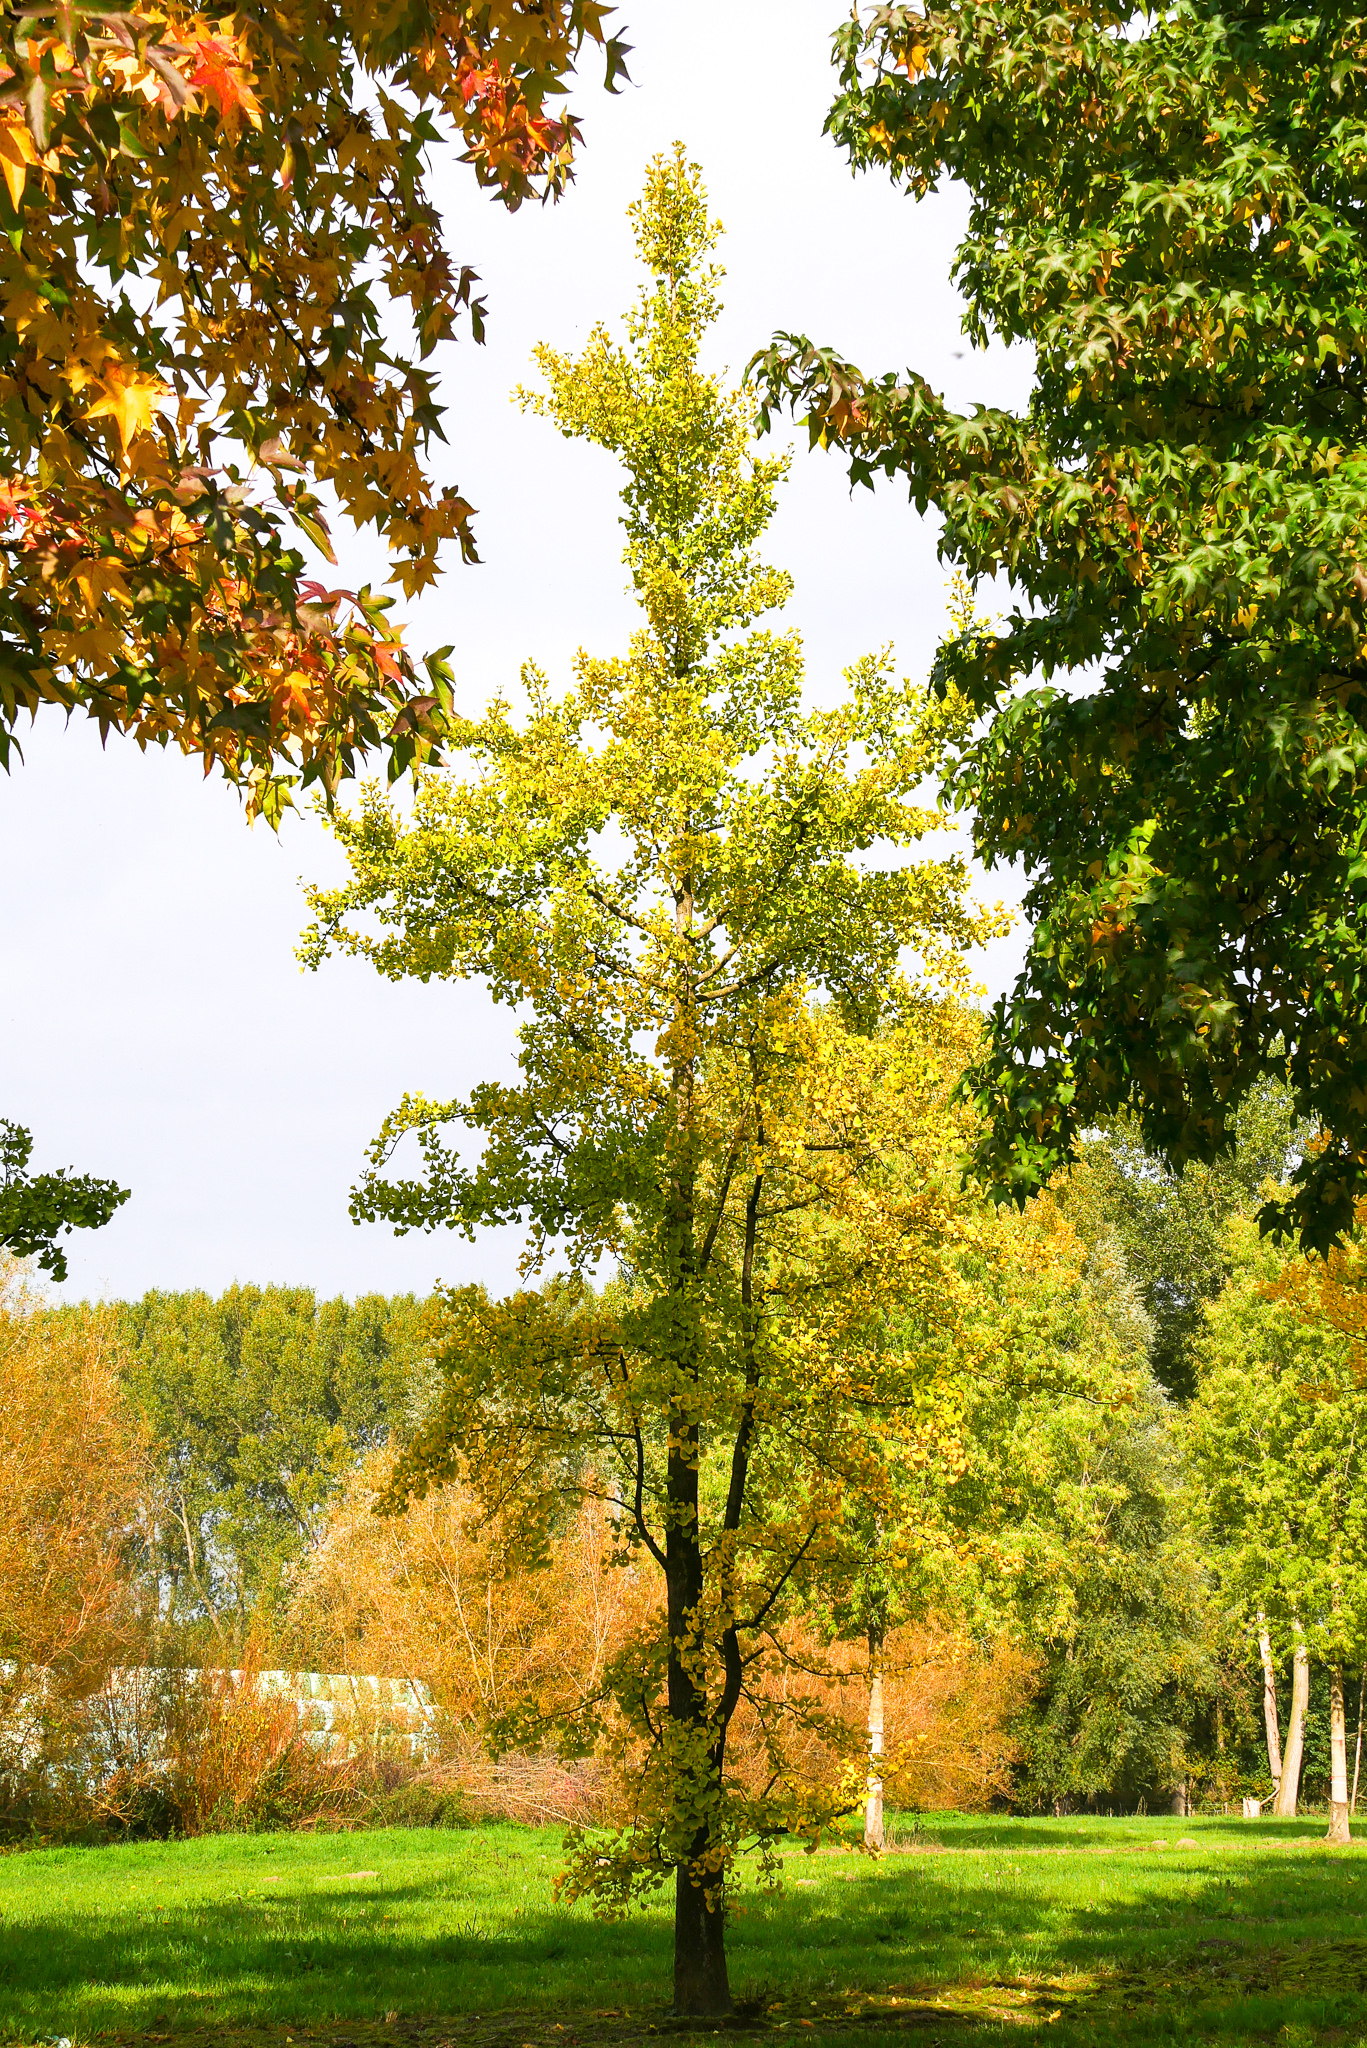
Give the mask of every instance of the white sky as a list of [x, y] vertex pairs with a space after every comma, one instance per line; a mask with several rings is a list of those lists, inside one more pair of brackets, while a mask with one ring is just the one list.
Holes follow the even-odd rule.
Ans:
[[[351, 1226], [346, 1202], [368, 1139], [406, 1088], [446, 1097], [511, 1064], [511, 1027], [474, 986], [389, 985], [355, 962], [303, 974], [293, 954], [306, 915], [297, 884], [338, 874], [337, 854], [313, 817], [288, 818], [279, 836], [245, 825], [236, 796], [177, 755], [149, 754], [47, 713], [22, 738], [26, 759], [0, 787], [0, 871], [8, 878], [0, 940], [0, 1029], [6, 1054], [0, 1113], [33, 1127], [36, 1169], [68, 1164], [117, 1179], [133, 1193], [108, 1229], [71, 1236], [66, 1296], [134, 1296], [148, 1289], [279, 1281], [350, 1295], [477, 1278], [503, 1288], [516, 1266], [515, 1237], [394, 1236], [385, 1225]], [[947, 271], [966, 210], [954, 192], [914, 206], [880, 179], [854, 180], [821, 128], [834, 88], [828, 42], [843, 0], [623, 0], [634, 84], [608, 99], [591, 69], [574, 96], [587, 135], [577, 183], [560, 207], [507, 216], [450, 163], [435, 176], [454, 255], [479, 270], [491, 310], [487, 347], [456, 346], [443, 361], [448, 441], [436, 465], [477, 507], [483, 567], [451, 565], [437, 595], [409, 614], [412, 645], [455, 642], [457, 683], [467, 706], [514, 680], [528, 656], [562, 680], [577, 646], [613, 652], [630, 631], [612, 459], [517, 411], [508, 399], [538, 339], [572, 350], [596, 319], [623, 313], [637, 288], [626, 210], [649, 156], [681, 137], [705, 171], [728, 271], [719, 352], [736, 373], [776, 327], [805, 332], [874, 371], [913, 364], [957, 404], [1023, 402], [1029, 359], [967, 349]], [[933, 533], [892, 486], [851, 499], [838, 461], [799, 450], [767, 552], [797, 577], [787, 620], [802, 629], [813, 695], [828, 697], [856, 655], [892, 640], [905, 673], [924, 675], [944, 621], [944, 584]], [[384, 581], [382, 552], [366, 537], [339, 545], [343, 581]], [[980, 971], [994, 994], [1015, 972], [1018, 936], [995, 946]]]

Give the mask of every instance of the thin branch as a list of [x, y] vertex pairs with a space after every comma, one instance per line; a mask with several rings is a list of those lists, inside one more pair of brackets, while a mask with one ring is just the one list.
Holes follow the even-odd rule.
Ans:
[[751, 1105], [747, 1102], [737, 1122], [725, 1161], [716, 1213], [704, 1239], [699, 1256], [699, 1274], [706, 1270], [725, 1211], [725, 1207], [738, 1158], [743, 1131], [749, 1116]]
[[[635, 1481], [632, 1508], [633, 1520], [642, 1541], [662, 1571], [667, 1569], [666, 1554], [648, 1527], [644, 1513], [645, 1469], [644, 1443], [639, 1421], [633, 1416], [633, 1431], [635, 1451]], [[624, 1389], [628, 1385], [624, 1359], [621, 1364]]]
[[737, 1623], [737, 1627], [750, 1631], [760, 1627], [815, 1538], [818, 1526], [814, 1525], [793, 1557], [767, 1599], [756, 1615], [744, 1621]]

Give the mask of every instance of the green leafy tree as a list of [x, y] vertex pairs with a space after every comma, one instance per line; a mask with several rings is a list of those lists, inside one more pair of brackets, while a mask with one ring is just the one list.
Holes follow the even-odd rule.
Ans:
[[1320, 1248], [1348, 1229], [1367, 1180], [1367, 979], [1364, 975], [1367, 525], [1367, 277], [1364, 23], [1355, 11], [1186, 1], [1143, 11], [1082, 0], [1040, 10], [1017, 0], [921, 0], [859, 12], [836, 36], [842, 88], [828, 124], [858, 169], [881, 168], [917, 198], [952, 181], [968, 194], [969, 224], [954, 265], [970, 338], [1028, 345], [1037, 371], [1026, 409], [954, 411], [919, 374], [867, 376], [833, 350], [781, 335], [759, 366], [765, 402], [805, 411], [813, 438], [847, 450], [856, 480], [895, 476], [942, 519], [941, 550], [973, 580], [1004, 573], [1019, 597], [1004, 631], [946, 645], [942, 670], [985, 717], [952, 774], [983, 862], [1019, 861], [1029, 879], [1030, 951], [1013, 993], [998, 1004], [976, 1087], [987, 1126], [978, 1165], [999, 1198], [1039, 1189], [1098, 1122], [1132, 1110], [1147, 1149], [1177, 1166], [1226, 1149], [1238, 1103], [1267, 1078], [1289, 1082], [1297, 1115], [1327, 1135], [1265, 1215]]
[[1208, 1580], [1199, 1556], [1170, 1404], [1149, 1371], [1150, 1321], [1114, 1236], [1090, 1244], [1048, 1197], [1011, 1233], [1010, 1255], [971, 1273], [978, 1314], [992, 1328], [994, 1343], [964, 1411], [962, 1470], [945, 1503], [977, 1628], [1020, 1636], [1042, 1659], [1034, 1694], [1018, 1721], [1020, 1798], [1030, 1805], [1152, 1802], [1184, 1786], [1192, 1773], [1194, 1724], [1217, 1689]]
[[1176, 1398], [1187, 1400], [1195, 1388], [1194, 1348], [1204, 1328], [1204, 1307], [1218, 1296], [1232, 1269], [1228, 1222], [1233, 1215], [1256, 1216], [1272, 1191], [1287, 1180], [1303, 1147], [1296, 1142], [1290, 1098], [1284, 1086], [1267, 1081], [1250, 1092], [1232, 1118], [1233, 1149], [1209, 1163], [1191, 1161], [1177, 1171], [1145, 1150], [1137, 1118], [1124, 1113], [1099, 1134], [1083, 1139], [1080, 1158], [1062, 1194], [1074, 1223], [1094, 1247], [1112, 1242], [1151, 1322], [1149, 1361], [1160, 1384]]
[[423, 1308], [414, 1298], [317, 1301], [310, 1289], [234, 1287], [216, 1299], [204, 1293], [152, 1293], [114, 1312], [128, 1393], [153, 1445], [157, 1538], [149, 1563], [162, 1588], [160, 1607], [167, 1622], [207, 1647], [239, 1653], [253, 1624], [268, 1636], [278, 1625], [292, 1574], [322, 1532], [331, 1508], [360, 1456], [410, 1424], [413, 1389], [421, 1388], [424, 1347]]
[[29, 1130], [0, 1118], [0, 1246], [19, 1259], [33, 1259], [59, 1283], [67, 1277], [66, 1254], [58, 1239], [74, 1230], [104, 1227], [129, 1194], [114, 1183], [64, 1169], [34, 1176], [27, 1171], [33, 1143]]
[[[546, 391], [524, 402], [622, 463], [626, 560], [644, 617], [623, 658], [581, 658], [564, 698], [528, 669], [525, 716], [502, 704], [458, 728], [464, 771], [423, 777], [410, 821], [374, 793], [336, 828], [352, 879], [317, 894], [306, 959], [352, 951], [389, 976], [477, 976], [520, 1016], [520, 1078], [441, 1103], [409, 1096], [383, 1126], [353, 1212], [407, 1227], [522, 1225], [529, 1274], [563, 1258], [570, 1277], [498, 1304], [466, 1289], [450, 1299], [444, 1404], [400, 1464], [394, 1500], [459, 1471], [535, 1560], [548, 1525], [586, 1492], [615, 1502], [624, 1550], [662, 1573], [664, 1615], [618, 1659], [589, 1730], [616, 1729], [637, 1763], [630, 1816], [614, 1841], [585, 1843], [569, 1877], [609, 1910], [673, 1881], [675, 2009], [716, 2016], [731, 2006], [724, 1934], [726, 1880], [739, 1839], [815, 1818], [783, 1793], [751, 1801], [726, 1774], [728, 1726], [783, 1628], [841, 1550], [852, 1500], [875, 1522], [896, 1460], [952, 1428], [957, 1243], [970, 1223], [958, 1185], [956, 1120], [944, 1107], [958, 1027], [930, 991], [992, 922], [966, 909], [962, 863], [911, 857], [941, 816], [915, 800], [940, 745], [938, 710], [871, 659], [853, 669], [838, 709], [804, 710], [799, 643], [756, 622], [786, 599], [790, 580], [755, 556], [785, 464], [752, 456], [744, 402], [701, 365], [701, 342], [718, 309], [715, 241], [698, 172], [680, 152], [653, 162], [632, 219], [647, 278], [623, 345], [596, 328], [579, 358], [539, 350]], [[884, 1342], [886, 1300], [920, 1301], [932, 1343], [908, 1352]], [[410, 1133], [422, 1146], [423, 1177], [388, 1180], [384, 1163]], [[920, 954], [927, 985], [905, 981], [898, 965], [909, 948]], [[603, 1262], [615, 1277], [601, 1297], [585, 1285]]]
[[1099, 1410], [1095, 1402], [1026, 1400], [1011, 1418], [1000, 1448], [1037, 1498], [1008, 1509], [1035, 1527], [1031, 1568], [1020, 1593], [1045, 1659], [1040, 1688], [1019, 1723], [1022, 1795], [1031, 1803], [1114, 1803], [1127, 1808], [1185, 1795], [1194, 1770], [1194, 1727], [1220, 1688], [1210, 1584], [1194, 1536], [1170, 1414], [1157, 1387], [1140, 1381], [1129, 1402]]
[[1362, 1339], [1367, 1328], [1361, 1254], [1356, 1246], [1328, 1263], [1286, 1258], [1259, 1241], [1250, 1223], [1231, 1225], [1236, 1271], [1218, 1301], [1209, 1308], [1200, 1353], [1199, 1395], [1190, 1412], [1190, 1452], [1208, 1498], [1211, 1531], [1221, 1567], [1249, 1625], [1266, 1620], [1276, 1648], [1296, 1656], [1298, 1676], [1277, 1810], [1295, 1813], [1303, 1722], [1309, 1691], [1308, 1656], [1329, 1666], [1333, 1766], [1331, 1839], [1348, 1838], [1343, 1670], [1367, 1657], [1367, 1377]]

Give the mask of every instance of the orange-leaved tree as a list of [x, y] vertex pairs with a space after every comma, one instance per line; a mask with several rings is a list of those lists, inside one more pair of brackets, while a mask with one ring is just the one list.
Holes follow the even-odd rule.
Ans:
[[24, 1289], [21, 1269], [0, 1254], [0, 1785], [11, 1792], [13, 1779], [43, 1763], [46, 1750], [61, 1732], [60, 1702], [90, 1692], [137, 1640], [136, 1590], [129, 1555], [143, 1511], [148, 1477], [145, 1447], [123, 1397], [109, 1319], [98, 1309], [61, 1317], [43, 1309]]
[[[545, 1570], [528, 1572], [519, 1528], [484, 1514], [477, 1490], [456, 1482], [435, 1485], [402, 1516], [378, 1516], [372, 1509], [393, 1484], [395, 1451], [385, 1447], [364, 1461], [332, 1515], [324, 1539], [303, 1565], [290, 1618], [298, 1650], [324, 1669], [414, 1680], [430, 1688], [440, 1725], [439, 1772], [455, 1774], [462, 1795], [477, 1809], [519, 1817], [603, 1820], [622, 1796], [608, 1756], [603, 1714], [606, 1670], [660, 1600], [654, 1574], [631, 1564], [607, 1570], [621, 1546], [616, 1521], [599, 1500], [579, 1500], [550, 1533]], [[575, 1746], [587, 1755], [586, 1768], [569, 1774], [553, 1753], [547, 1736], [559, 1721], [584, 1715], [593, 1723], [588, 1738]]]
[[549, 111], [586, 43], [601, 46], [611, 86], [625, 55], [600, 0], [454, 0], [446, 8], [375, 6], [363, 0], [239, 9], [158, 1], [139, 14], [43, 0], [6, 12], [0, 45], [0, 767], [9, 761], [20, 716], [49, 703], [215, 764], [245, 791], [251, 813], [278, 816], [292, 778], [330, 788], [363, 750], [385, 746], [395, 775], [430, 750], [439, 730], [446, 671], [438, 659], [421, 674], [387, 616], [390, 598], [306, 582], [293, 527], [331, 554], [319, 489], [388, 542], [396, 587], [407, 596], [432, 581], [443, 541], [472, 556], [471, 507], [454, 487], [436, 487], [425, 458], [441, 417], [427, 356], [467, 318], [477, 339], [483, 318], [473, 273], [450, 257], [424, 178], [427, 153], [445, 136], [462, 137], [477, 178], [510, 205], [563, 190], [580, 130], [572, 114]]

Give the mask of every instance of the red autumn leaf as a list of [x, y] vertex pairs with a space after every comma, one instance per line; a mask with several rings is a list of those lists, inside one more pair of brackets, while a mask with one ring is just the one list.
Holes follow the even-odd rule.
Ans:
[[244, 115], [255, 127], [262, 125], [259, 104], [247, 83], [245, 72], [233, 47], [217, 39], [203, 37], [195, 46], [198, 61], [189, 81], [190, 85], [215, 104], [225, 127], [234, 132]]

